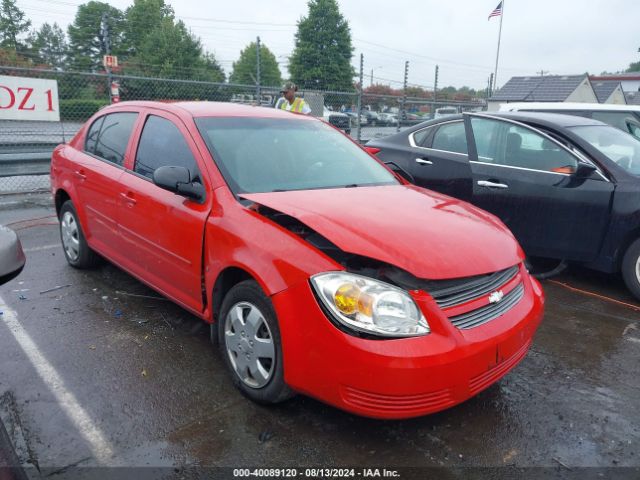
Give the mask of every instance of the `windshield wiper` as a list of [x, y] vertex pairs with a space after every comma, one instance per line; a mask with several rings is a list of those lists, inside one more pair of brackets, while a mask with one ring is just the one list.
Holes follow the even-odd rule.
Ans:
[[344, 188], [355, 188], [361, 186], [358, 184], [347, 184], [349, 185], [345, 185]]

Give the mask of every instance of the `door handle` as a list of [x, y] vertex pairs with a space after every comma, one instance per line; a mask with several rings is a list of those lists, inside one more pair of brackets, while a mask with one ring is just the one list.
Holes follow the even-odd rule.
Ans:
[[417, 158], [416, 157], [415, 162], [422, 165], [433, 165], [433, 162], [429, 160], [422, 158]]
[[138, 202], [137, 201], [134, 197], [132, 192], [126, 192], [128, 193], [122, 192], [121, 191], [120, 195], [125, 201], [132, 205], [134, 205]]
[[509, 188], [507, 184], [500, 183], [496, 183], [491, 181], [486, 181], [482, 180], [477, 182], [478, 185], [483, 187], [494, 188], [505, 189]]
[[84, 180], [86, 179], [86, 175], [83, 169], [74, 171], [74, 175], [78, 178], [82, 180]]

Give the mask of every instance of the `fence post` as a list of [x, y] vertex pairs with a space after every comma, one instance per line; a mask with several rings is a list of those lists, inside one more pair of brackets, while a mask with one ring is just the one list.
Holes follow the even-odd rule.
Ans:
[[437, 97], [438, 79], [439, 71], [439, 67], [437, 64], [435, 67], [435, 75], [434, 84], [433, 99], [432, 118], [435, 118], [435, 114]]
[[360, 82], [359, 87], [357, 101], [357, 110], [356, 125], [357, 131], [356, 138], [358, 143], [361, 143], [361, 122], [360, 122], [362, 107], [363, 83], [363, 55], [361, 52], [360, 59], [359, 82]]
[[257, 55], [256, 62], [257, 60], [256, 79], [256, 95], [258, 106], [261, 106], [261, 66], [260, 49], [261, 51], [260, 36], [257, 37], [256, 48]]
[[[107, 13], [103, 13], [101, 20], [101, 33], [103, 41], [104, 50], [106, 55], [110, 55], [110, 41], [108, 21], [108, 17]], [[107, 75], [107, 90], [109, 97], [109, 103], [112, 104], [112, 93], [111, 89], [112, 81], [112, 77], [111, 68], [105, 64], [104, 67], [106, 71]]]
[[406, 117], [406, 103], [407, 95], [408, 79], [409, 61], [406, 61], [405, 64], [404, 80], [403, 87], [403, 95], [401, 103], [401, 107], [400, 118], [398, 119], [397, 130], [399, 133], [401, 121]]

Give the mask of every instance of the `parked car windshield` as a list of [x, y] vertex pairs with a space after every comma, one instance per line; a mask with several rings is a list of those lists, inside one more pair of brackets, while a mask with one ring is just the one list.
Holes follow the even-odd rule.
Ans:
[[212, 155], [234, 193], [247, 193], [397, 184], [395, 176], [347, 138], [329, 126], [319, 121], [302, 121], [298, 119], [201, 117], [195, 121]]
[[571, 127], [572, 130], [591, 145], [628, 172], [635, 175], [640, 175], [640, 141], [630, 135], [611, 126], [579, 126]]

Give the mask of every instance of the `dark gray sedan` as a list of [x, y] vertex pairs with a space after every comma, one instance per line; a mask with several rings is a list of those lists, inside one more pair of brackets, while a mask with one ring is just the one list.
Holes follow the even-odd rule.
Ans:
[[566, 262], [577, 262], [594, 269], [609, 273], [622, 272], [627, 286], [636, 297], [640, 299], [640, 142], [634, 137], [602, 122], [581, 117], [544, 113], [468, 113], [422, 123], [391, 136], [369, 142], [366, 148], [384, 161], [410, 174], [416, 184], [468, 201], [498, 216], [511, 230], [529, 256], [556, 259]]

